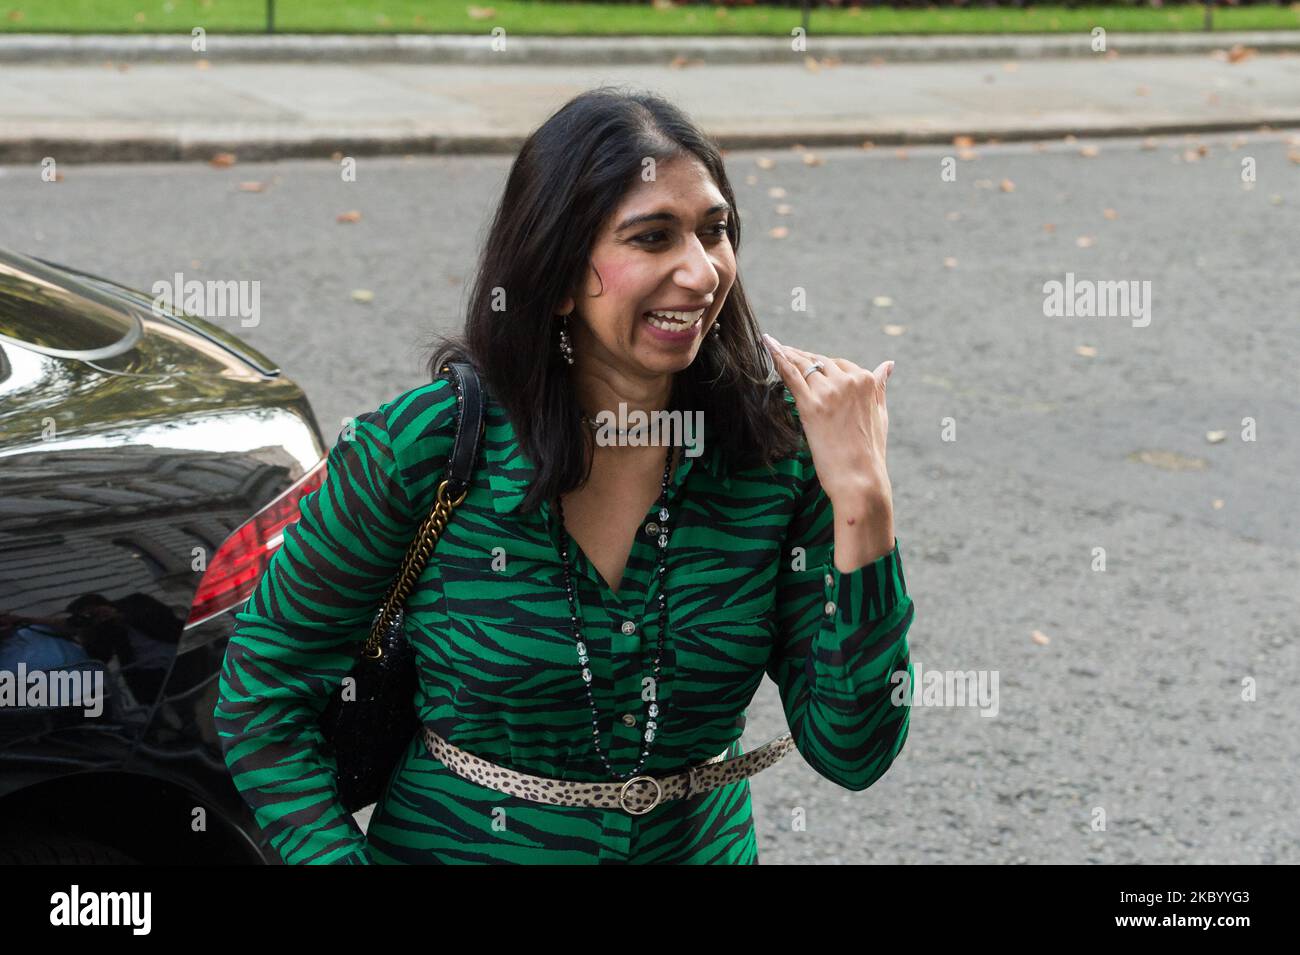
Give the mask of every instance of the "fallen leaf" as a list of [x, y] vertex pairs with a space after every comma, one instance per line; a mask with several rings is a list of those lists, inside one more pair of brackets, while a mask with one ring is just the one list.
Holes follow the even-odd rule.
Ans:
[[234, 165], [237, 161], [236, 154], [225, 152], [213, 155], [209, 161], [210, 165], [216, 168], [226, 168]]
[[496, 13], [496, 8], [471, 6], [467, 7], [466, 11], [469, 17], [476, 20], [489, 19], [495, 17]]
[[958, 264], [958, 260], [953, 257], [945, 257], [943, 261], [944, 266], [949, 269], [956, 268]]
[[194, 62], [195, 68], [201, 70], [208, 70], [210, 67], [210, 62], [206, 59], [200, 59]]
[[784, 198], [786, 195], [786, 190], [782, 187], [774, 186], [769, 188], [768, 195], [771, 198]]
[[1031, 640], [1036, 644], [1045, 646], [1050, 643], [1050, 638], [1039, 630], [1034, 630], [1031, 634]]
[[883, 308], [892, 306], [893, 302], [892, 298], [885, 296], [875, 296], [872, 301], [873, 306]]
[[958, 158], [964, 161], [970, 161], [978, 158], [978, 153], [976, 150], [969, 148], [962, 148], [957, 151]]
[[792, 211], [792, 206], [788, 204], [778, 204], [775, 208], [775, 213], [779, 215], [789, 215]]
[[1100, 149], [1095, 145], [1084, 145], [1079, 151], [1081, 156], [1088, 158], [1094, 158], [1099, 155]]
[[1157, 139], [1154, 137], [1147, 137], [1143, 139], [1140, 148], [1143, 150], [1153, 150], [1157, 148], [1159, 144]]
[[773, 238], [778, 239], [785, 238], [788, 234], [788, 228], [783, 226], [778, 226], [769, 230], [768, 235]]
[[821, 66], [814, 56], [806, 55], [804, 58], [804, 64], [805, 68], [812, 72], [820, 72]]
[[1227, 61], [1230, 63], [1237, 63], [1242, 62], [1254, 56], [1257, 51], [1253, 48], [1247, 47], [1239, 43], [1234, 45], [1227, 51]]
[[758, 181], [758, 177], [752, 174], [748, 174], [745, 178], [745, 183], [751, 186], [756, 185]]
[[1013, 73], [1018, 71], [1018, 63], [1012, 61], [1003, 63], [1002, 67], [1004, 71]]
[[266, 183], [258, 181], [247, 181], [239, 183], [239, 190], [245, 192], [255, 192], [259, 193], [264, 191]]
[[1217, 510], [1222, 509], [1225, 503], [1223, 499], [1214, 499], [1212, 503], [1213, 509]]
[[909, 158], [909, 154], [907, 149], [903, 148], [896, 149], [896, 158], [905, 160]]
[[992, 179], [978, 179], [974, 181], [975, 188], [991, 189], [993, 185]]
[[883, 328], [884, 333], [891, 336], [901, 336], [906, 330], [905, 326], [896, 324], [885, 324]]
[[958, 135], [953, 138], [953, 145], [959, 148], [969, 148], [974, 145], [974, 141], [972, 137], [968, 135]]
[[1224, 441], [1226, 437], [1226, 431], [1220, 430], [1206, 432], [1206, 440], [1210, 443], [1220, 443]]
[[1138, 85], [1135, 90], [1135, 94], [1139, 96], [1148, 96], [1150, 93], [1150, 88], [1145, 85]]
[[1052, 223], [1043, 223], [1043, 229], [1045, 232], [1052, 233], [1056, 232], [1056, 226]]
[[1009, 179], [1003, 179], [1000, 184], [1001, 191], [1008, 193], [1015, 191], [1015, 185], [1013, 181]]
[[1063, 138], [1063, 142], [1066, 144], [1074, 144], [1078, 139], [1072, 134], [1066, 134]]
[[1118, 215], [1117, 211], [1112, 208], [1107, 208], [1103, 210], [1103, 216], [1108, 220], [1113, 220], [1117, 219]]
[[352, 299], [359, 303], [368, 303], [372, 301], [374, 297], [373, 291], [366, 289], [354, 289], [351, 294]]
[[1097, 353], [1097, 349], [1095, 347], [1086, 345], [1079, 345], [1075, 347], [1075, 353], [1083, 357], [1096, 357]]
[[351, 210], [346, 212], [340, 213], [336, 216], [336, 223], [353, 223], [361, 221], [362, 215], [360, 211], [355, 210]]
[[757, 166], [762, 169], [770, 169], [774, 167], [775, 163], [774, 159], [759, 156], [755, 161]]
[[949, 221], [957, 221], [962, 218], [962, 213], [959, 211], [951, 211], [945, 214], [945, 218]]
[[866, 150], [870, 150], [875, 148], [875, 143], [869, 140], [864, 140], [860, 145], [859, 149]]
[[824, 159], [810, 152], [804, 154], [802, 158], [804, 164], [810, 166], [819, 166], [824, 164]]
[[1076, 240], [1076, 246], [1080, 248], [1086, 248], [1091, 247], [1094, 243], [1093, 237], [1088, 236], [1079, 236]]
[[1127, 456], [1129, 460], [1133, 460], [1165, 470], [1174, 471], [1198, 471], [1206, 469], [1207, 463], [1204, 459], [1183, 455], [1175, 452], [1156, 450], [1144, 450], [1131, 453]]

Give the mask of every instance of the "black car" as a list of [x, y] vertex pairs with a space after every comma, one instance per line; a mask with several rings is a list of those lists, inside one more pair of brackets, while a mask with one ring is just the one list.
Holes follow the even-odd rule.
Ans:
[[159, 306], [150, 296], [68, 267], [0, 250], [0, 862], [279, 863], [232, 783], [212, 721], [220, 670], [233, 621], [281, 539], [283, 528], [298, 519], [300, 499], [322, 483], [326, 452], [319, 426], [301, 389], [264, 356], [210, 322]]

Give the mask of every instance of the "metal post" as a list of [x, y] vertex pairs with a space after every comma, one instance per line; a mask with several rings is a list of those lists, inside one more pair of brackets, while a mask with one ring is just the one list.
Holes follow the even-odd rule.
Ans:
[[275, 0], [267, 0], [266, 16], [266, 33], [275, 33], [274, 19], [275, 21]]
[[1214, 0], [1205, 0], [1204, 5], [1204, 22], [1203, 29], [1206, 31], [1213, 31], [1212, 14]]
[[807, 40], [809, 32], [810, 0], [802, 0], [802, 26], [804, 33], [805, 40]]

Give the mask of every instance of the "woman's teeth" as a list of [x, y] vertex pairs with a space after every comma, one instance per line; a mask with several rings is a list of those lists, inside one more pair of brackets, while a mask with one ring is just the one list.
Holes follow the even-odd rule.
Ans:
[[655, 327], [670, 331], [681, 331], [698, 324], [702, 317], [704, 309], [690, 312], [683, 312], [671, 311], [667, 312], [655, 311], [645, 313], [646, 320]]

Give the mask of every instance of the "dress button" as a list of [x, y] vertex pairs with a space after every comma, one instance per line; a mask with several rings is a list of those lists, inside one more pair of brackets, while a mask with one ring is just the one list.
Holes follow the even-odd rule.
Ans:
[[636, 724], [636, 718], [633, 714], [629, 713], [622, 716], [622, 722], [629, 727], [634, 727]]
[[658, 524], [654, 522], [650, 522], [645, 525], [645, 531], [648, 535], [653, 536], [658, 534], [660, 529]]
[[827, 587], [833, 586], [834, 582], [834, 577], [830, 574], [826, 574], [824, 578], [824, 582]]
[[832, 601], [828, 601], [825, 605], [824, 610], [825, 614], [829, 616], [834, 614], [836, 609], [836, 604]]
[[625, 621], [621, 626], [622, 633], [626, 635], [634, 634], [636, 626], [634, 622], [630, 621]]

